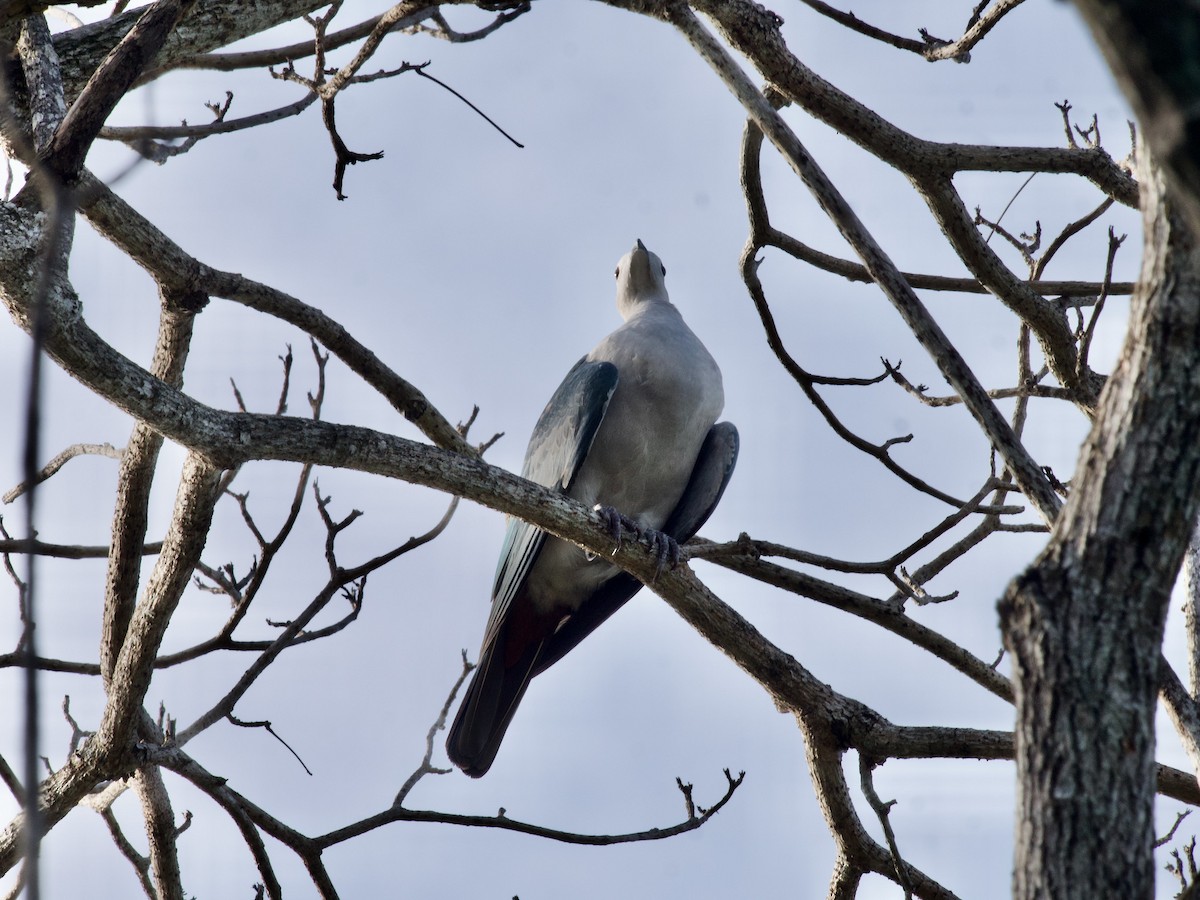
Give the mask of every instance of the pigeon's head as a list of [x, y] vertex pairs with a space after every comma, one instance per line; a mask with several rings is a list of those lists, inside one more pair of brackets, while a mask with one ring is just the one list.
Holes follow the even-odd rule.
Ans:
[[617, 284], [617, 307], [623, 318], [627, 319], [647, 301], [669, 301], [665, 284], [666, 269], [657, 255], [647, 249], [639, 238], [636, 244], [618, 263], [615, 273]]

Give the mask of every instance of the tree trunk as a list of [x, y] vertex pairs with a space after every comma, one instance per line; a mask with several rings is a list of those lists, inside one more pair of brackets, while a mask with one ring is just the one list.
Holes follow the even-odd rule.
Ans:
[[1166, 173], [1180, 209], [1193, 228], [1200, 234], [1200, 118], [1195, 113], [1200, 97], [1200, 70], [1194, 62], [1200, 57], [1200, 14], [1192, 0], [1157, 0], [1152, 4], [1141, 0], [1075, 0], [1078, 7], [1137, 118], [1142, 135]]
[[1187, 545], [1200, 499], [1200, 268], [1191, 229], [1169, 198], [1161, 174], [1144, 163], [1141, 173], [1145, 244], [1141, 278], [1121, 359], [1102, 395], [1098, 417], [1084, 448], [1071, 496], [1057, 520], [1049, 544], [1032, 566], [1011, 584], [1001, 603], [1002, 624], [1016, 679], [1018, 804], [1014, 898], [1153, 897], [1154, 722], [1161, 641], [1169, 595]]

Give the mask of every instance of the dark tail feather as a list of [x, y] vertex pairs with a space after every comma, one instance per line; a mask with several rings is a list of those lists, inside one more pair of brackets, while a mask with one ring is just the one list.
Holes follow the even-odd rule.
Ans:
[[540, 641], [529, 646], [514, 663], [507, 665], [503, 648], [506, 642], [503, 633], [482, 650], [480, 662], [448, 734], [446, 748], [451, 761], [469, 776], [477, 778], [485, 774], [492, 765], [505, 733], [530, 681], [541, 647]]

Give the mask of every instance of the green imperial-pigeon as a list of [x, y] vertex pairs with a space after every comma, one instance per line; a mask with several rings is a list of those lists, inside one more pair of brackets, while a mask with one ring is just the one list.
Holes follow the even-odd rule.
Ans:
[[[720, 368], [667, 297], [664, 265], [640, 240], [616, 267], [617, 306], [624, 322], [572, 368], [539, 417], [526, 453], [522, 476], [600, 510], [618, 540], [627, 528], [656, 548], [661, 563], [677, 559], [678, 544], [694, 536], [715, 508], [733, 471], [738, 451], [737, 429], [730, 423], [715, 424], [724, 402]], [[453, 762], [472, 778], [486, 774], [531, 679], [559, 660], [641, 588], [639, 581], [604, 560], [516, 518], [510, 521], [501, 551], [478, 667], [448, 734], [447, 751]]]

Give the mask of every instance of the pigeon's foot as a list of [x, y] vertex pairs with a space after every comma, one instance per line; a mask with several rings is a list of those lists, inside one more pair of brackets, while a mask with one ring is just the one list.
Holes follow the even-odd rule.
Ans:
[[676, 540], [664, 532], [651, 528], [644, 527], [634, 520], [622, 514], [613, 507], [598, 504], [593, 508], [602, 518], [609, 533], [616, 544], [615, 553], [621, 546], [627, 535], [632, 534], [635, 539], [644, 543], [655, 558], [655, 579], [669, 566], [674, 569], [680, 561], [680, 550]]
[[640, 525], [634, 520], [622, 514], [612, 506], [598, 504], [593, 508], [601, 517], [609, 534], [616, 545], [614, 553], [620, 548], [627, 534], [631, 534], [637, 539], [641, 539], [643, 531]]
[[668, 566], [674, 570], [680, 560], [680, 547], [674, 538], [664, 532], [653, 529], [645, 529], [641, 536], [656, 559], [654, 581]]

